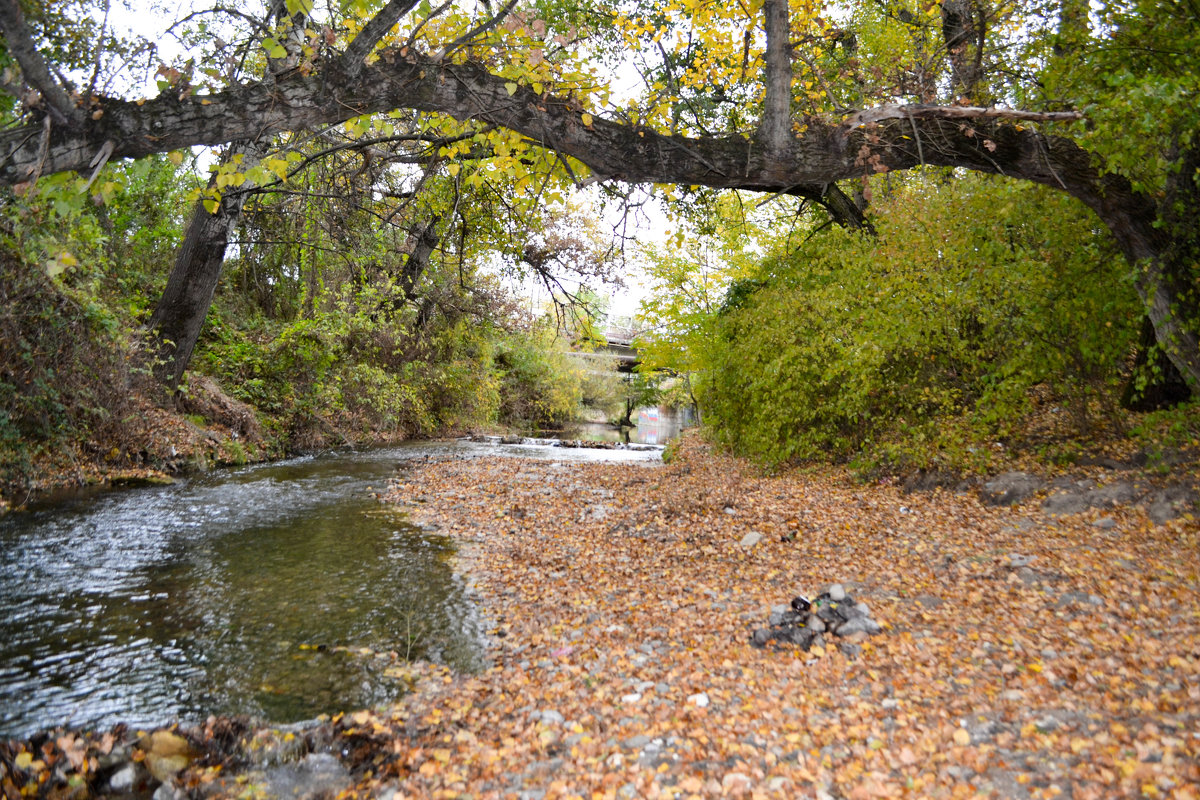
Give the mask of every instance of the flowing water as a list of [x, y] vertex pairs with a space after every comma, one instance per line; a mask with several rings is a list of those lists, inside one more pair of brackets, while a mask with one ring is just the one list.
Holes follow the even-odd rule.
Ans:
[[210, 714], [242, 714], [279, 723], [309, 719], [319, 714], [372, 706], [401, 696], [406, 686], [394, 669], [406, 659], [430, 659], [467, 672], [484, 664], [484, 624], [465, 582], [448, 563], [455, 549], [447, 538], [416, 528], [370, 495], [411, 458], [497, 454], [530, 458], [657, 460], [658, 452], [567, 450], [541, 445], [504, 446], [457, 441], [304, 458], [195, 476], [170, 486], [95, 493], [38, 510], [0, 517], [0, 737], [20, 736], [58, 725], [99, 729], [121, 721], [137, 726], [202, 719]]

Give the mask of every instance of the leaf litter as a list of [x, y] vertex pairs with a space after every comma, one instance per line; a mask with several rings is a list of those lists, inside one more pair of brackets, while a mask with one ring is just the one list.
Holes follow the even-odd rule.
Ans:
[[[387, 752], [360, 791], [394, 787], [397, 797], [1057, 797], [1195, 797], [1200, 776], [1200, 614], [1196, 523], [1187, 519], [1156, 527], [1137, 509], [1106, 511], [1116, 527], [1096, 528], [1094, 513], [1052, 518], [1029, 508], [986, 507], [973, 496], [938, 492], [904, 495], [895, 487], [859, 484], [834, 469], [766, 476], [689, 438], [679, 458], [660, 468], [615, 464], [557, 464], [509, 459], [444, 461], [424, 465], [392, 488], [388, 499], [411, 508], [414, 518], [464, 542], [465, 564], [494, 623], [492, 666], [479, 675], [428, 675], [370, 737], [370, 750]], [[843, 650], [832, 641], [808, 649], [755, 649], [749, 639], [781, 602], [839, 583], [868, 603], [884, 631]]]

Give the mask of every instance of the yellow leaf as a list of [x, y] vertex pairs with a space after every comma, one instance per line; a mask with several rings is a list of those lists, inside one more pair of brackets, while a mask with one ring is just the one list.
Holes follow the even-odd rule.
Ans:
[[509, 95], [510, 96], [514, 95], [518, 88], [518, 84], [514, 82], [506, 82], [505, 85], [506, 90]]
[[173, 151], [166, 156], [170, 162], [177, 166], [181, 164], [183, 160], [183, 153], [180, 151]]
[[586, 127], [591, 127], [593, 122], [593, 117], [591, 114], [584, 112], [586, 113], [581, 114], [581, 120]]
[[20, 752], [14, 760], [14, 763], [17, 768], [23, 770], [28, 770], [33, 762], [32, 754], [28, 752]]
[[960, 728], [954, 732], [953, 738], [955, 743], [960, 746], [968, 746], [971, 742], [971, 736], [967, 730]]

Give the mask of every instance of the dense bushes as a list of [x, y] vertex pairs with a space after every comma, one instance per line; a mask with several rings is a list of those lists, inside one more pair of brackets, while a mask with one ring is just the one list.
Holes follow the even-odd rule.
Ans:
[[9, 237], [0, 237], [0, 488], [27, 486], [34, 460], [70, 458], [76, 444], [109, 440], [125, 433], [132, 423], [126, 418], [136, 370], [132, 370], [133, 341], [120, 321], [88, 292], [48, 276], [45, 265], [30, 264], [19, 255]]
[[705, 421], [718, 439], [769, 462], [826, 458], [919, 467], [982, 465], [997, 443], [1012, 442], [1040, 408], [1080, 432], [1112, 413], [1142, 315], [1127, 268], [1085, 211], [1067, 197], [997, 179], [970, 177], [928, 183], [916, 181], [877, 202], [872, 214], [877, 236], [827, 229], [792, 251], [770, 245], [755, 277], [736, 283], [723, 308], [707, 317], [698, 392]]

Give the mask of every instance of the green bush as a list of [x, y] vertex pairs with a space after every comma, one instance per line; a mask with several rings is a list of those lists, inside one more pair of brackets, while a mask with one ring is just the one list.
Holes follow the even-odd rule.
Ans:
[[43, 266], [23, 259], [7, 237], [0, 237], [0, 484], [9, 487], [26, 486], [32, 480], [35, 456], [70, 452], [75, 444], [92, 440], [119, 440], [129, 404], [134, 352], [132, 340], [120, 321], [85, 291], [63, 282], [64, 274], [51, 279]]
[[554, 337], [553, 332], [545, 329], [536, 329], [530, 334], [511, 334], [497, 345], [496, 366], [499, 376], [499, 421], [507, 425], [529, 429], [549, 428], [562, 424], [575, 417], [582, 399], [582, 372], [572, 361], [564, 345]]
[[[1125, 265], [1082, 207], [1069, 199], [1035, 187], [1014, 185], [1001, 179], [972, 177], [941, 184], [916, 184], [880, 204], [874, 219], [877, 238], [832, 229], [793, 253], [767, 257], [759, 281], [749, 284], [709, 322], [713, 348], [698, 388], [705, 419], [720, 440], [769, 462], [823, 458], [887, 461], [908, 466], [965, 466], [986, 457], [988, 443], [1015, 435], [1030, 412], [1033, 387], [1044, 387], [1076, 427], [1086, 427], [1098, 412], [1110, 410], [1142, 315]], [[917, 204], [911, 193], [925, 194]]]

